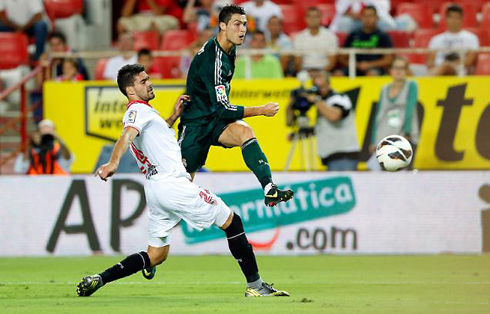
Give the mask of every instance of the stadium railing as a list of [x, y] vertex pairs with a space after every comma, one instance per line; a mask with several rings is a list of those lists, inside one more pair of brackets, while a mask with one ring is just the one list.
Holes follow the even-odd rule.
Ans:
[[31, 79], [35, 79], [39, 73], [44, 73], [44, 68], [41, 66], [37, 66], [36, 68], [24, 77], [17, 83], [9, 88], [0, 93], [0, 101], [6, 99], [9, 95], [18, 90], [20, 93], [20, 105], [19, 107], [20, 115], [1, 126], [0, 131], [0, 136], [10, 130], [20, 133], [20, 144], [18, 148], [10, 154], [6, 156], [1, 156], [0, 163], [0, 168], [12, 159], [16, 157], [18, 153], [22, 151], [26, 148], [28, 139], [27, 128], [27, 118], [29, 113], [36, 109], [36, 106], [27, 107], [27, 92], [26, 85]]
[[[482, 47], [476, 50], [460, 49], [439, 49], [417, 48], [388, 48], [368, 49], [346, 48], [342, 48], [334, 50], [314, 49], [305, 49], [297, 50], [293, 49], [278, 51], [270, 49], [240, 49], [237, 56], [244, 55], [276, 54], [283, 55], [301, 55], [312, 52], [338, 55], [349, 55], [349, 78], [356, 78], [356, 54], [365, 54], [399, 54], [403, 55], [414, 54], [422, 54], [426, 55], [430, 53], [445, 52], [453, 52], [462, 54], [463, 59], [465, 53], [469, 51], [479, 53], [490, 53], [490, 47]], [[81, 52], [55, 53], [50, 56], [56, 58], [71, 58], [94, 59], [99, 59], [108, 58], [120, 55], [119, 51], [79, 51]], [[173, 51], [157, 51], [152, 52], [153, 57], [170, 57], [181, 56], [185, 54], [185, 50]]]

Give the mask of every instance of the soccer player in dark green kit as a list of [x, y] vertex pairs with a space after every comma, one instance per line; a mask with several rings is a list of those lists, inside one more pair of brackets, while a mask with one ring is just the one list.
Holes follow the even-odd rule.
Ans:
[[235, 69], [236, 47], [243, 44], [247, 28], [247, 19], [243, 8], [236, 5], [226, 5], [219, 14], [219, 32], [217, 36], [207, 41], [194, 57], [189, 70], [186, 87], [186, 93], [192, 99], [185, 105], [179, 128], [179, 137], [184, 165], [193, 178], [196, 172], [204, 165], [211, 145], [228, 148], [240, 146], [246, 164], [256, 176], [264, 189], [265, 201], [266, 206], [274, 206], [278, 203], [292, 198], [294, 192], [290, 190], [280, 190], [272, 181], [271, 171], [266, 157], [259, 145], [252, 129], [242, 119], [247, 117], [260, 116], [272, 117], [279, 111], [279, 104], [272, 102], [256, 107], [245, 107], [234, 105], [229, 102], [230, 84]]

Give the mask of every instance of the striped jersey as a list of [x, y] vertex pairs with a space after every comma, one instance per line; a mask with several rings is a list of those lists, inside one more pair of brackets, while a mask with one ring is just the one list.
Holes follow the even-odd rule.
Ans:
[[181, 118], [182, 124], [205, 124], [218, 117], [223, 119], [236, 120], [243, 118], [244, 107], [231, 104], [229, 100], [230, 89], [230, 85], [235, 69], [236, 50], [235, 46], [229, 54], [224, 51], [214, 36], [205, 43], [195, 56], [191, 64], [188, 74], [186, 86], [186, 93], [190, 96], [191, 100], [185, 105]]

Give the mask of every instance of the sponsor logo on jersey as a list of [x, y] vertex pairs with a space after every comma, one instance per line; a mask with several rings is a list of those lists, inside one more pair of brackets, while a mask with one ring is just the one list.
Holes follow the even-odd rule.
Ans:
[[217, 85], [219, 86], [215, 86], [217, 101], [219, 102], [223, 102], [223, 101], [227, 102], [228, 101], [226, 93], [226, 89], [224, 85]]
[[128, 114], [128, 123], [135, 123], [135, 119], [136, 119], [137, 112], [133, 110], [131, 110]]

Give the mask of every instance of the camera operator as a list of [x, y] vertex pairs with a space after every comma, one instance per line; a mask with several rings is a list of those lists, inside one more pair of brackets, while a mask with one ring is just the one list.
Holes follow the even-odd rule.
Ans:
[[317, 109], [317, 117], [315, 129], [317, 140], [317, 149], [323, 165], [327, 166], [329, 171], [353, 171], [357, 170], [359, 150], [360, 150], [355, 123], [355, 114], [350, 99], [345, 95], [337, 94], [330, 86], [329, 74], [325, 71], [321, 71], [313, 80], [318, 92], [317, 94], [310, 93], [307, 97], [308, 101], [314, 104]]
[[30, 175], [48, 174], [57, 175], [65, 175], [69, 173], [71, 165], [74, 160], [73, 154], [69, 150], [60, 137], [56, 134], [54, 123], [49, 120], [43, 120], [38, 123], [38, 128], [31, 136], [31, 142], [25, 153], [18, 156], [14, 168], [15, 172], [20, 173], [26, 173]]

